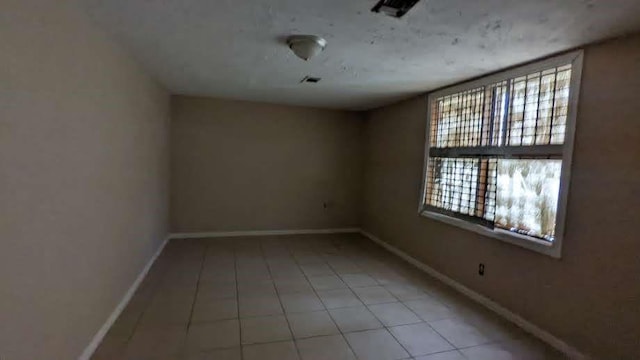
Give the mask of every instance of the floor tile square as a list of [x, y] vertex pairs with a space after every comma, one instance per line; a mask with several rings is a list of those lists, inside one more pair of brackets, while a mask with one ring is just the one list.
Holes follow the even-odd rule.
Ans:
[[429, 295], [425, 292], [420, 287], [408, 284], [400, 283], [392, 283], [384, 286], [388, 291], [398, 299], [402, 301], [413, 300], [423, 298]]
[[303, 272], [297, 266], [294, 268], [281, 267], [271, 269], [272, 277], [273, 275], [274, 280], [280, 279], [284, 279], [299, 280], [301, 279], [305, 280], [306, 278]]
[[460, 350], [466, 359], [473, 360], [550, 360], [554, 359], [556, 360], [565, 359], [565, 356], [545, 345], [534, 340], [512, 340], [471, 347]]
[[451, 350], [453, 351], [450, 351], [434, 354], [416, 357], [415, 356], [415, 360], [468, 360], [461, 353], [456, 350]]
[[286, 318], [283, 316], [280, 315], [276, 316], [260, 317], [241, 319], [241, 325], [242, 343], [244, 344], [263, 343], [288, 340], [292, 338]]
[[316, 337], [299, 340], [297, 342], [298, 348], [300, 352], [302, 360], [356, 360], [355, 356], [346, 342], [342, 335], [335, 335], [329, 336]]
[[377, 286], [378, 284], [373, 278], [366, 274], [361, 273], [359, 274], [345, 274], [340, 276], [345, 283], [351, 288], [358, 287], [362, 287]]
[[158, 288], [152, 298], [152, 304], [166, 304], [168, 303], [193, 302], [196, 294], [197, 286], [195, 282], [191, 285], [186, 285], [178, 283], [172, 284], [168, 283], [164, 284]]
[[274, 280], [277, 291], [280, 295], [285, 294], [292, 293], [313, 291], [311, 284], [304, 278], [277, 278]]
[[[524, 354], [504, 348], [499, 345], [493, 344], [486, 344], [488, 345], [483, 345], [460, 349], [465, 359], [472, 360], [527, 360], [532, 358], [527, 358]], [[545, 359], [547, 358], [539, 357], [539, 360]]]
[[265, 267], [255, 268], [241, 269], [237, 269], [237, 279], [239, 283], [244, 282], [262, 281], [271, 280], [271, 276], [269, 271], [265, 264]]
[[152, 302], [142, 315], [141, 319], [138, 323], [137, 328], [144, 327], [154, 328], [159, 326], [172, 325], [177, 325], [186, 326], [189, 320], [193, 303], [192, 298], [191, 300], [171, 301], [156, 301]]
[[228, 269], [223, 271], [219, 269], [213, 269], [209, 271], [204, 269], [201, 273], [199, 281], [202, 283], [228, 282], [236, 282], [236, 274], [235, 269]]
[[242, 357], [241, 352], [241, 347], [236, 347], [238, 348], [225, 349], [211, 350], [204, 352], [191, 353], [186, 355], [185, 360], [241, 360]]
[[107, 360], [118, 359], [122, 358], [124, 352], [128, 341], [128, 337], [116, 336], [110, 336], [108, 335], [103, 338], [101, 343], [95, 351], [90, 360]]
[[234, 319], [238, 318], [238, 305], [236, 299], [219, 299], [215, 300], [200, 300], [195, 303], [191, 319], [191, 323], [198, 322], [207, 322], [230, 319]]
[[501, 318], [498, 317], [493, 313], [485, 309], [480, 309], [480, 311], [475, 313], [465, 313], [464, 318], [467, 322], [471, 324], [495, 341], [501, 341], [514, 340], [526, 336], [523, 330]]
[[247, 345], [243, 347], [243, 360], [298, 360], [299, 358], [295, 345], [292, 341], [287, 341], [285, 342], [278, 342], [263, 344]]
[[309, 280], [314, 289], [318, 291], [330, 290], [334, 289], [347, 288], [346, 284], [336, 275], [329, 275], [327, 276], [322, 276], [310, 277]]
[[345, 337], [358, 358], [370, 360], [393, 360], [409, 358], [410, 356], [385, 328], [384, 329], [372, 330], [367, 331], [350, 333], [345, 335]]
[[424, 321], [433, 321], [440, 320], [457, 317], [457, 314], [452, 310], [443, 304], [437, 301], [430, 298], [423, 298], [421, 299], [405, 301], [404, 304], [408, 307], [415, 313]]
[[250, 297], [248, 298], [240, 297], [239, 306], [239, 314], [241, 318], [272, 315], [281, 314], [283, 313], [280, 301], [277, 296], [268, 296], [264, 297]]
[[196, 298], [196, 301], [216, 300], [218, 299], [237, 298], [237, 287], [235, 282], [226, 282], [224, 283], [201, 283], [198, 287]]
[[145, 329], [136, 329], [125, 350], [125, 354], [124, 358], [128, 360], [149, 358], [174, 355], [182, 352], [186, 335], [186, 327], [179, 325], [174, 325], [170, 326], [161, 326]]
[[337, 289], [333, 290], [321, 291], [316, 292], [327, 309], [343, 308], [346, 307], [362, 306], [363, 304], [355, 294], [349, 289]]
[[389, 328], [390, 331], [401, 345], [413, 356], [424, 355], [446, 351], [454, 349], [453, 346], [437, 333], [426, 323], [420, 323], [418, 324], [406, 325]]
[[366, 307], [363, 306], [359, 307], [353, 307], [328, 310], [331, 316], [342, 332], [348, 332], [373, 329], [381, 328], [383, 325]]
[[430, 322], [429, 323], [433, 328], [436, 331], [457, 348], [461, 348], [474, 346], [484, 344], [492, 341], [490, 334], [486, 333], [462, 319], [452, 318], [454, 319], [447, 319]]
[[239, 324], [238, 320], [225, 320], [223, 321], [194, 324], [190, 325], [188, 330], [186, 344], [186, 351], [189, 353], [196, 353], [214, 349], [224, 348], [228, 348], [240, 345], [240, 337]]
[[361, 301], [367, 305], [384, 303], [397, 302], [398, 300], [389, 292], [385, 288], [381, 286], [374, 286], [370, 287], [353, 288], [354, 293], [359, 297]]
[[120, 315], [116, 320], [108, 331], [108, 335], [115, 335], [121, 337], [130, 338], [143, 314], [143, 311], [145, 307], [141, 305], [141, 306], [135, 308], [131, 308], [127, 307]]
[[341, 275], [346, 274], [362, 273], [362, 269], [359, 267], [354, 263], [350, 261], [335, 261], [333, 262], [329, 261], [329, 264], [331, 267], [336, 273]]
[[334, 271], [326, 264], [322, 263], [315, 264], [306, 264], [300, 266], [304, 274], [309, 277], [331, 275], [335, 275]]
[[238, 282], [238, 294], [240, 298], [247, 297], [261, 297], [276, 296], [276, 290], [273, 281], [269, 280], [258, 280], [254, 281]]
[[327, 311], [319, 311], [317, 312], [299, 313], [287, 315], [291, 329], [295, 338], [303, 338], [317, 336], [338, 334], [339, 331]]
[[286, 313], [305, 312], [321, 310], [325, 310], [324, 306], [320, 300], [315, 294], [314, 292], [300, 292], [302, 293], [281, 294], [280, 299]]
[[391, 303], [372, 305], [368, 306], [369, 310], [386, 326], [393, 326], [410, 324], [422, 322], [422, 320], [408, 308], [404, 304], [397, 302], [399, 303]]

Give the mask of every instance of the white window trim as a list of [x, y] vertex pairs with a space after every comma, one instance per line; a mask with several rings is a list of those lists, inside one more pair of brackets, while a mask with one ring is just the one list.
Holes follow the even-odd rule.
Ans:
[[[576, 120], [582, 73], [583, 55], [583, 50], [578, 50], [556, 56], [515, 68], [507, 70], [474, 80], [429, 93], [427, 99], [428, 105], [423, 174], [418, 211], [420, 215], [480, 234], [557, 258], [561, 258], [565, 227], [575, 133]], [[555, 67], [572, 63], [566, 130], [563, 150], [559, 197], [556, 219], [555, 237], [553, 243], [532, 237], [500, 229], [492, 229], [467, 221], [425, 209], [426, 176], [429, 162], [431, 115], [432, 101], [441, 97], [474, 88], [499, 82], [510, 78], [514, 78]]]

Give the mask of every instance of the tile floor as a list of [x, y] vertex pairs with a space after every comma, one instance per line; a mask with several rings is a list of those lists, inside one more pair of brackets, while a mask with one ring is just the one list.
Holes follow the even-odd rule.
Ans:
[[169, 360], [265, 360], [380, 359], [451, 360], [564, 359], [561, 355], [359, 235], [341, 234], [246, 238], [175, 240], [170, 242], [156, 262], [141, 286], [93, 356], [93, 360]]

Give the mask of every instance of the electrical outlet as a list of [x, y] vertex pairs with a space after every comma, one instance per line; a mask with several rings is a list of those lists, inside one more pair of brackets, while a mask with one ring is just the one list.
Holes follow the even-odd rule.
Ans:
[[479, 263], [478, 269], [478, 273], [480, 276], [484, 276], [485, 269], [485, 265], [483, 263]]

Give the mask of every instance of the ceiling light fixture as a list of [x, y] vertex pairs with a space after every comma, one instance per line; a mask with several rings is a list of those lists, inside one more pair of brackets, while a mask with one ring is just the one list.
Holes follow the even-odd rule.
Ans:
[[326, 40], [318, 36], [312, 35], [292, 35], [287, 39], [287, 43], [290, 49], [300, 58], [306, 61], [315, 56], [324, 50], [327, 44]]

